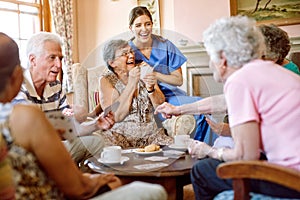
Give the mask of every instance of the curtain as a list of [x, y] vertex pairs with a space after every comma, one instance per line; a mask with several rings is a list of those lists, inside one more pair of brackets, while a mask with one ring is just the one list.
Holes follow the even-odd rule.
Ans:
[[72, 53], [73, 31], [73, 21], [72, 0], [50, 0], [51, 10], [52, 16], [54, 23], [55, 32], [61, 36], [63, 43], [63, 53], [64, 57], [63, 68], [63, 86], [65, 89], [67, 93], [73, 92], [72, 68], [73, 61], [72, 60]]

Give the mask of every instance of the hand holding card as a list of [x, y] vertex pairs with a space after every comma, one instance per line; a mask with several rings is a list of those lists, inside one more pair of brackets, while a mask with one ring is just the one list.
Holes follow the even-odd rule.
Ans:
[[75, 127], [75, 121], [73, 116], [67, 116], [62, 113], [62, 111], [50, 111], [45, 113], [46, 116], [55, 129], [59, 131], [59, 132], [63, 132], [62, 137], [63, 135], [63, 138], [68, 140], [71, 141], [77, 137], [77, 131]]
[[141, 65], [140, 68], [140, 79], [143, 79], [145, 76], [146, 75], [153, 72], [153, 68], [148, 65]]
[[120, 104], [120, 102], [118, 101], [116, 102], [115, 102], [111, 105], [107, 107], [104, 109], [104, 113], [103, 116], [106, 117], [108, 113], [112, 111], [113, 112], [115, 112], [118, 108]]

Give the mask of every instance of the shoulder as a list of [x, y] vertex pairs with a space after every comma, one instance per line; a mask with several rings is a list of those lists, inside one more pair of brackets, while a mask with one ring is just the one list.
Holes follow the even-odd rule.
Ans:
[[31, 126], [31, 124], [33, 124], [37, 123], [43, 118], [45, 118], [45, 116], [43, 112], [35, 105], [31, 104], [32, 105], [26, 104], [28, 105], [22, 104], [18, 104], [16, 105], [15, 105], [10, 117], [11, 123], [21, 125]]
[[160, 42], [164, 43], [168, 41], [167, 39], [161, 36], [154, 34], [152, 34], [152, 39], [157, 41]]
[[113, 72], [109, 71], [107, 72], [106, 72], [101, 76], [100, 77], [100, 84], [107, 84], [114, 85], [118, 80], [118, 78]]

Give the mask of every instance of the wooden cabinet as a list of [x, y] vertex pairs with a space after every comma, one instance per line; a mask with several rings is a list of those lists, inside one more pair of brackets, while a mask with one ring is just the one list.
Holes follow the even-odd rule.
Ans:
[[212, 71], [209, 67], [209, 57], [206, 52], [203, 46], [199, 45], [195, 45], [193, 46], [179, 47], [182, 53], [187, 57], [187, 61], [182, 68], [183, 75], [184, 79], [184, 85], [180, 88], [184, 90], [189, 94], [187, 95], [206, 97], [215, 95], [223, 93], [223, 83], [218, 83], [214, 80]]

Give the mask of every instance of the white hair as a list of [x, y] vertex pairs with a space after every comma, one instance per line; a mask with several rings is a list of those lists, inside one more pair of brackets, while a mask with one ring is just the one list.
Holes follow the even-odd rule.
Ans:
[[[46, 32], [40, 32], [31, 36], [31, 37], [28, 41], [26, 50], [26, 54], [28, 60], [30, 55], [34, 55], [38, 56], [42, 54], [44, 51], [44, 44], [49, 41], [52, 42], [59, 44], [61, 46], [62, 46], [62, 42], [60, 36], [54, 33]], [[28, 68], [29, 66], [29, 60], [28, 62]]]
[[255, 25], [256, 21], [245, 16], [235, 16], [233, 17], [229, 17], [221, 18], [211, 25], [204, 31], [203, 35], [204, 41], [204, 45], [212, 61], [217, 62], [220, 60], [222, 52], [224, 54], [227, 60], [227, 65], [230, 67], [242, 67], [246, 63], [250, 62], [250, 61], [261, 57], [265, 49], [264, 37], [259, 29]]

